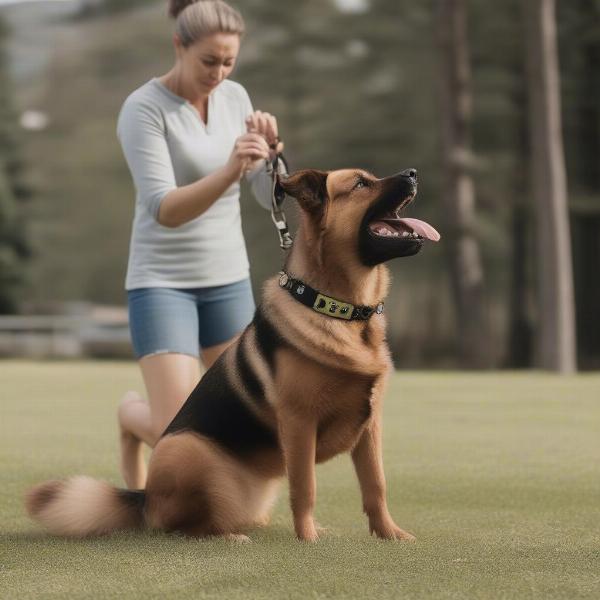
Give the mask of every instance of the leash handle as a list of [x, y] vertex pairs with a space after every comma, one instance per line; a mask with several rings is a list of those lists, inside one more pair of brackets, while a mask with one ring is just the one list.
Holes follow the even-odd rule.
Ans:
[[272, 162], [267, 161], [267, 169], [270, 173], [272, 180], [271, 217], [277, 231], [279, 237], [280, 247], [284, 250], [289, 250], [293, 244], [293, 240], [288, 229], [286, 217], [282, 207], [283, 201], [285, 197], [285, 193], [279, 182], [280, 176], [288, 173], [288, 163], [280, 152], [275, 157]]

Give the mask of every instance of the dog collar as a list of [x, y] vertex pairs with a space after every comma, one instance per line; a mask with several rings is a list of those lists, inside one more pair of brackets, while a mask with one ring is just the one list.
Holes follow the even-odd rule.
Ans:
[[382, 314], [384, 309], [384, 304], [382, 301], [374, 307], [370, 306], [358, 306], [327, 296], [312, 288], [300, 280], [292, 277], [285, 271], [280, 271], [279, 283], [280, 287], [289, 291], [293, 298], [317, 312], [328, 316], [345, 320], [367, 320], [374, 314]]

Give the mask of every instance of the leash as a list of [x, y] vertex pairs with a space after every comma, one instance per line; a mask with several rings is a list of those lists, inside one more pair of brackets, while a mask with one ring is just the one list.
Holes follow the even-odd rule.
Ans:
[[285, 251], [291, 248], [293, 241], [287, 225], [287, 220], [282, 205], [285, 198], [285, 193], [280, 183], [280, 177], [288, 175], [288, 164], [282, 153], [278, 153], [272, 161], [267, 161], [267, 171], [272, 180], [271, 207], [271, 218], [277, 231], [279, 237], [280, 247]]
[[[287, 290], [294, 299], [315, 311], [327, 316], [348, 321], [358, 320], [363, 321], [369, 320], [373, 314], [383, 314], [385, 304], [381, 302], [374, 306], [355, 305], [321, 293], [304, 282], [293, 277], [283, 269], [280, 273], [279, 285], [282, 289]], [[272, 180], [271, 217], [278, 234], [281, 248], [285, 251], [291, 248], [293, 241], [288, 229], [286, 217], [282, 207], [286, 195], [280, 183], [280, 178], [288, 175], [288, 163], [282, 154], [278, 153], [272, 161], [267, 161], [267, 171]]]

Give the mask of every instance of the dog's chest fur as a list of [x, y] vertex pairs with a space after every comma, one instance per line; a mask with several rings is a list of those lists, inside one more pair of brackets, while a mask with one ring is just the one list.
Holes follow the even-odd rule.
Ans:
[[379, 374], [359, 374], [329, 367], [302, 356], [290, 349], [285, 351], [295, 355], [286, 358], [282, 357], [281, 368], [278, 373], [278, 387], [280, 391], [281, 412], [288, 414], [293, 413], [298, 420], [305, 422], [307, 427], [315, 427], [317, 436], [316, 457], [317, 462], [322, 462], [340, 453], [349, 451], [356, 443], [363, 429], [368, 422], [373, 412], [378, 408], [387, 370]]

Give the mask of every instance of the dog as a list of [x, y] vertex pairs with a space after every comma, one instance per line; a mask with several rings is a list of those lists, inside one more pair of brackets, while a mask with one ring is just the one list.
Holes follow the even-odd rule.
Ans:
[[123, 490], [85, 476], [36, 485], [25, 497], [28, 513], [54, 534], [77, 537], [105, 534], [118, 529], [148, 527], [200, 537], [217, 535], [244, 541], [247, 529], [266, 524], [282, 478], [287, 474], [295, 533], [300, 540], [315, 542], [320, 534], [313, 518], [316, 497], [315, 466], [341, 453], [350, 452], [355, 467], [370, 532], [383, 539], [414, 540], [414, 536], [397, 526], [388, 511], [382, 456], [382, 399], [392, 363], [385, 337], [384, 299], [389, 287], [387, 260], [417, 254], [426, 240], [439, 241], [439, 233], [426, 222], [400, 217], [398, 213], [415, 199], [418, 173], [412, 168], [381, 180], [359, 168], [334, 171], [300, 170], [279, 182], [287, 195], [296, 199], [300, 209], [300, 222], [293, 248], [281, 273], [267, 281], [252, 323], [207, 371], [160, 439], [151, 454], [146, 490]]

